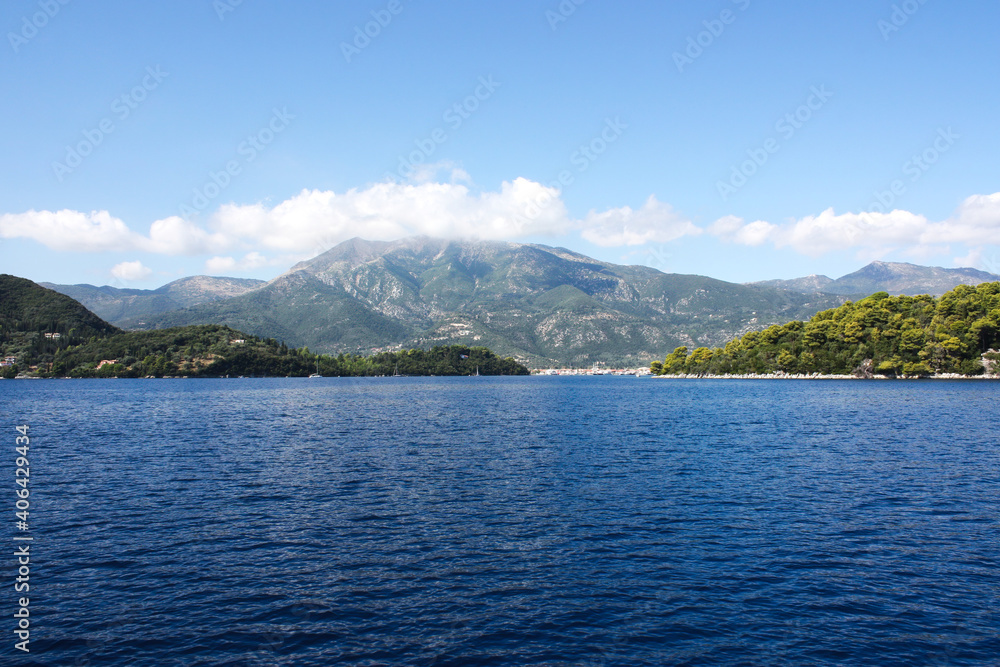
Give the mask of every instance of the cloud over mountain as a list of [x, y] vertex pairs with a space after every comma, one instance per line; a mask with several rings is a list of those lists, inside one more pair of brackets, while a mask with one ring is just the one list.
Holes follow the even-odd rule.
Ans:
[[707, 233], [725, 242], [749, 246], [768, 244], [813, 257], [836, 251], [852, 250], [877, 256], [898, 250], [919, 257], [948, 252], [948, 243], [964, 243], [971, 249], [1000, 242], [1000, 193], [970, 196], [946, 220], [935, 222], [919, 214], [903, 210], [836, 213], [832, 208], [782, 224], [761, 220], [748, 221], [738, 216], [726, 216], [703, 228], [652, 195], [637, 209], [626, 206], [587, 213], [581, 220], [571, 217], [558, 189], [523, 178], [503, 182], [498, 190], [475, 191], [465, 181], [404, 183], [384, 182], [339, 193], [328, 190], [305, 190], [275, 205], [225, 203], [201, 223], [173, 216], [154, 221], [144, 235], [107, 211], [34, 211], [0, 215], [0, 238], [30, 238], [53, 250], [85, 252], [140, 252], [171, 256], [212, 256], [205, 261], [208, 271], [237, 271], [293, 261], [315, 254], [357, 235], [374, 240], [391, 240], [417, 235], [456, 239], [505, 240], [562, 236], [573, 232], [597, 246], [614, 247], [670, 242]]
[[817, 215], [810, 215], [783, 225], [777, 225], [761, 221], [747, 222], [741, 218], [731, 216], [717, 221], [708, 231], [726, 241], [747, 245], [758, 245], [769, 241], [777, 247], [789, 246], [799, 253], [815, 257], [836, 250], [904, 250], [914, 254], [924, 254], [935, 246], [952, 243], [962, 243], [974, 246], [1000, 244], [1000, 192], [989, 195], [975, 195], [967, 198], [947, 220], [937, 222], [929, 220], [925, 216], [898, 209], [886, 213], [870, 212], [837, 214], [830, 208]]

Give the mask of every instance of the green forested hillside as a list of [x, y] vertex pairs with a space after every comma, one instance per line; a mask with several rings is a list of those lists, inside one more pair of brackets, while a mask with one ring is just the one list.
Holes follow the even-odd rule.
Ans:
[[363, 357], [354, 355], [324, 356], [313, 354], [307, 348], [293, 349], [275, 339], [255, 337], [223, 325], [199, 325], [148, 331], [123, 332], [98, 318], [70, 298], [25, 279], [0, 275], [0, 377], [11, 378], [23, 374], [35, 377], [134, 377], [254, 375], [259, 376], [307, 376], [318, 371], [325, 375], [359, 376], [372, 375], [467, 375], [511, 375], [528, 373], [527, 369], [510, 358], [501, 359], [484, 347], [446, 346]]
[[[487, 349], [456, 346], [388, 353], [367, 357], [352, 355], [329, 356], [312, 354], [307, 348], [294, 349], [272, 339], [264, 340], [243, 334], [225, 326], [205, 325], [144, 332], [124, 332], [61, 351], [46, 374], [58, 377], [140, 377], [187, 376], [191, 377], [250, 376], [307, 376], [318, 371], [325, 376], [369, 376], [401, 374], [406, 375], [473, 375], [478, 368], [480, 375], [511, 375], [528, 374], [527, 369], [511, 359], [500, 359]], [[98, 367], [104, 360], [116, 362]]]
[[40, 286], [29, 280], [5, 274], [0, 274], [0, 335], [16, 332], [57, 332], [64, 336], [85, 337], [117, 331], [117, 328], [100, 319], [75, 300]]
[[976, 287], [959, 286], [936, 299], [930, 296], [893, 296], [880, 292], [862, 300], [818, 313], [807, 322], [797, 321], [744, 335], [720, 348], [676, 349], [662, 362], [654, 362], [651, 369], [657, 374], [762, 374], [775, 372], [841, 374], [928, 375], [938, 373], [983, 374], [983, 354], [989, 362], [997, 359], [998, 355], [989, 351], [1000, 349], [1000, 283], [985, 283]]
[[[363, 348], [384, 347], [405, 339], [410, 332], [404, 325], [382, 314], [366, 308], [342, 289], [332, 287], [307, 274], [298, 273], [276, 281], [266, 289], [261, 289], [238, 296], [144, 318], [144, 322], [154, 323], [156, 328], [166, 328], [197, 324], [222, 324], [257, 336], [278, 338], [295, 347], [306, 346], [326, 352], [356, 351]], [[126, 328], [148, 328], [135, 321], [125, 321]], [[323, 341], [337, 341], [335, 346], [323, 345]]]
[[[65, 348], [82, 343], [94, 337], [102, 337], [118, 332], [117, 328], [103, 321], [74, 300], [56, 292], [42, 287], [29, 280], [0, 273], [0, 352], [4, 358], [26, 359], [48, 358]], [[9, 367], [0, 371], [10, 373]]]

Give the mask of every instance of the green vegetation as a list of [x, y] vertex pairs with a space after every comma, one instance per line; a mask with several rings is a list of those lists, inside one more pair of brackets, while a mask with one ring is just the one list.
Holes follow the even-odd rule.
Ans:
[[60, 333], [62, 338], [67, 336], [77, 339], [114, 332], [118, 329], [97, 317], [78, 302], [57, 292], [39, 286], [28, 280], [5, 274], [0, 274], [0, 342], [9, 343], [21, 333]]
[[959, 286], [937, 299], [930, 296], [890, 296], [884, 292], [819, 313], [806, 322], [796, 321], [747, 334], [719, 348], [701, 347], [689, 352], [686, 347], [678, 347], [662, 361], [651, 364], [652, 373], [660, 375], [693, 374], [766, 374], [780, 372], [792, 374], [841, 374], [903, 376], [924, 376], [939, 373], [978, 375], [984, 372], [983, 362], [995, 363], [1000, 360], [995, 350], [1000, 348], [1000, 282], [976, 286]]
[[[529, 371], [512, 359], [500, 359], [487, 349], [458, 346], [436, 347], [430, 350], [411, 350], [365, 357], [352, 355], [327, 356], [311, 353], [307, 348], [293, 349], [272, 339], [259, 339], [221, 325], [203, 325], [145, 332], [123, 332], [58, 349], [50, 361], [28, 358], [21, 365], [31, 364], [34, 374], [43, 377], [116, 377], [123, 378], [152, 377], [289, 376], [307, 376], [317, 371], [326, 376], [366, 376], [393, 375], [397, 370], [400, 375], [473, 375], [477, 369], [481, 375], [524, 375]], [[16, 375], [16, 369], [4, 369], [6, 378]]]
[[118, 329], [102, 320], [72, 299], [49, 289], [43, 288], [28, 280], [0, 273], [0, 362], [10, 357], [16, 360], [13, 364], [0, 367], [0, 377], [14, 377], [29, 360], [33, 363], [51, 363], [56, 354], [67, 348], [116, 333]]
[[104, 322], [70, 298], [20, 278], [2, 275], [0, 279], [0, 362], [13, 357], [15, 363], [0, 367], [0, 377], [11, 378], [23, 373], [38, 377], [135, 377], [306, 376], [318, 371], [328, 376], [427, 375], [471, 375], [478, 371], [482, 375], [527, 375], [529, 370], [511, 358], [501, 359], [486, 348], [455, 345], [380, 354], [369, 357], [342, 354], [337, 357], [313, 354], [307, 348], [293, 349], [279, 341], [250, 336], [223, 325], [200, 325], [149, 331], [124, 332]]

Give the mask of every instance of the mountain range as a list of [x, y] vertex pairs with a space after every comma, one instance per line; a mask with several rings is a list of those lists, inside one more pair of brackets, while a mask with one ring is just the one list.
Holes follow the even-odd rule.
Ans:
[[108, 322], [122, 321], [154, 315], [240, 295], [264, 286], [267, 281], [259, 280], [219, 277], [195, 276], [174, 281], [155, 290], [125, 289], [108, 286], [99, 287], [87, 284], [60, 285], [44, 282], [38, 284], [70, 297], [83, 304], [92, 312]]
[[1000, 280], [998, 276], [962, 269], [935, 269], [902, 264], [875, 263], [837, 281], [822, 276], [742, 285], [695, 275], [666, 274], [650, 267], [620, 265], [599, 261], [566, 249], [534, 244], [456, 241], [418, 237], [385, 243], [351, 239], [267, 282], [201, 276], [179, 280], [155, 290], [131, 290], [85, 285], [44, 285], [76, 299], [103, 318], [126, 329], [152, 329], [195, 324], [223, 324], [251, 334], [326, 353], [361, 352], [451, 344], [480, 345], [532, 365], [643, 365], [678, 346], [718, 346], [747, 332], [809, 316], [876, 291], [939, 293], [959, 283]]
[[755, 286], [780, 288], [801, 292], [815, 292], [848, 296], [869, 295], [882, 290], [892, 295], [903, 295], [914, 296], [925, 294], [940, 296], [960, 284], [973, 285], [1000, 280], [1000, 276], [971, 268], [953, 268], [929, 267], [905, 263], [895, 263], [875, 261], [855, 272], [834, 280], [824, 275], [815, 275], [789, 280], [773, 280], [751, 283]]

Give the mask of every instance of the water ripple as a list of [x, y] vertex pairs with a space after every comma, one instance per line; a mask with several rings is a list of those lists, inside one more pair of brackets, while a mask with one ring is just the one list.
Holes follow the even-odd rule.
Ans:
[[776, 665], [993, 664], [1000, 653], [999, 447], [991, 422], [998, 391], [996, 383], [863, 383], [663, 382], [625, 378], [410, 378], [396, 380], [98, 381], [2, 383], [4, 401], [32, 430], [32, 505], [38, 564], [32, 571], [32, 657], [44, 665]]

